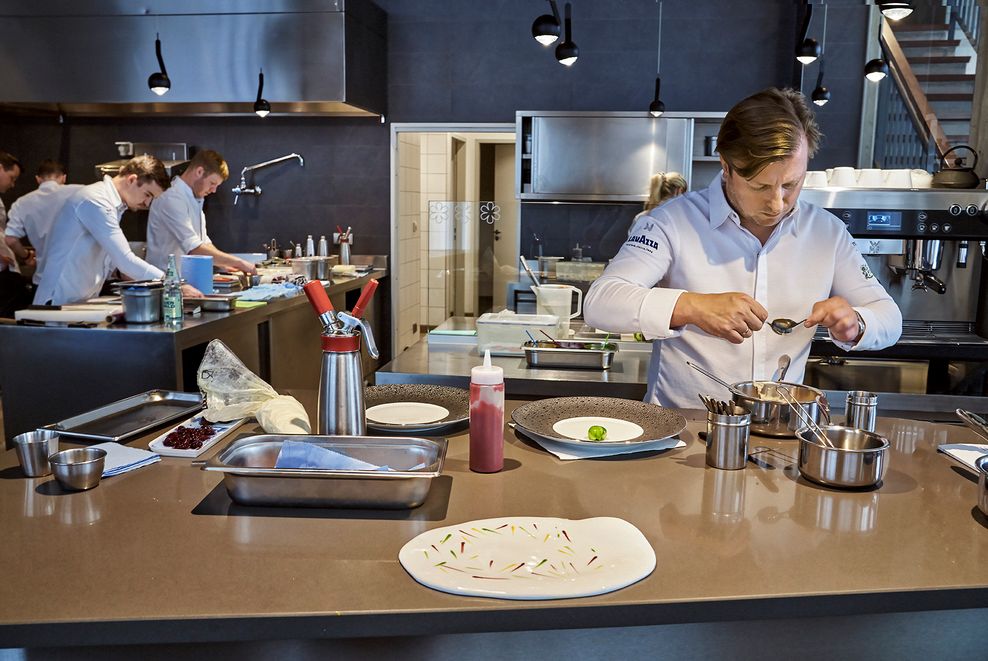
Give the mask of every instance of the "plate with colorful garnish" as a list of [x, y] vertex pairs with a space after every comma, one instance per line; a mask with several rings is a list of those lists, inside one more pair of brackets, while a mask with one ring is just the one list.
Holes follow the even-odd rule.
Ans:
[[426, 587], [453, 594], [517, 600], [558, 599], [598, 595], [624, 588], [648, 576], [656, 566], [655, 553], [644, 535], [631, 523], [615, 517], [599, 517], [577, 520], [548, 517], [515, 516], [472, 521], [431, 530], [419, 535], [403, 546], [399, 553], [399, 561], [412, 578]]
[[243, 418], [226, 422], [209, 422], [201, 414], [195, 416], [168, 430], [157, 437], [149, 443], [149, 449], [163, 456], [194, 458], [200, 455], [224, 438], [243, 424], [247, 418]]

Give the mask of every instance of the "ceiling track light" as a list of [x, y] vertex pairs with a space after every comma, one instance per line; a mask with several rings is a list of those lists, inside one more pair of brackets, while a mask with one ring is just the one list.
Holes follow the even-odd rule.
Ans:
[[655, 89], [654, 98], [649, 107], [649, 112], [652, 117], [659, 117], [665, 112], [665, 105], [660, 98], [660, 91], [661, 81], [660, 76], [657, 76], [655, 80]]
[[895, 21], [900, 20], [910, 15], [913, 11], [912, 2], [907, 0], [878, 0], [878, 5], [882, 14], [887, 18]]
[[813, 62], [820, 56], [821, 52], [820, 47], [816, 40], [807, 37], [808, 30], [812, 15], [812, 4], [806, 4], [803, 22], [797, 48], [795, 52], [796, 59], [804, 66]]
[[260, 117], [265, 117], [270, 113], [271, 109], [270, 103], [262, 97], [264, 81], [263, 69], [259, 71], [257, 96], [253, 108], [254, 112]]
[[555, 52], [556, 59], [563, 65], [568, 67], [573, 65], [579, 57], [579, 50], [576, 44], [572, 41], [571, 20], [572, 9], [571, 8], [571, 3], [567, 2], [565, 6], [564, 29], [564, 41], [557, 46]]
[[555, 0], [548, 0], [553, 14], [544, 14], [537, 17], [533, 23], [531, 30], [533, 38], [543, 46], [549, 46], [557, 41], [561, 32], [561, 24], [557, 5]]
[[865, 67], [865, 76], [869, 81], [878, 82], [882, 80], [888, 75], [889, 71], [888, 65], [884, 59], [880, 58], [876, 58], [868, 62]]
[[822, 85], [824, 73], [823, 62], [821, 58], [816, 84], [816, 86], [811, 95], [811, 99], [813, 103], [821, 107], [827, 104], [831, 98], [831, 94], [828, 88]]
[[156, 32], [155, 49], [156, 55], [159, 66], [159, 70], [149, 76], [147, 83], [150, 90], [160, 96], [165, 94], [170, 88], [171, 84], [165, 66], [162, 55], [160, 37]]

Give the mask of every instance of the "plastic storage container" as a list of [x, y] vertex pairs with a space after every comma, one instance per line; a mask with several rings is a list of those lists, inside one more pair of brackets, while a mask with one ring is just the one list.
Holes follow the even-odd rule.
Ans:
[[537, 339], [542, 338], [542, 330], [556, 339], [560, 317], [553, 315], [519, 314], [506, 310], [499, 313], [484, 313], [477, 320], [477, 336], [478, 354], [487, 350], [496, 355], [523, 355], [522, 345], [530, 340], [526, 331]]

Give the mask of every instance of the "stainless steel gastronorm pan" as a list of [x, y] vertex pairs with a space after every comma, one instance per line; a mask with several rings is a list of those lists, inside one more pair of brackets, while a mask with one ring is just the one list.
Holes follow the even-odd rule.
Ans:
[[190, 416], [203, 407], [202, 396], [198, 393], [191, 393], [160, 390], [151, 390], [54, 423], [45, 428], [58, 430], [60, 436], [103, 441], [119, 441], [143, 433], [168, 421]]
[[611, 367], [616, 349], [597, 349], [542, 347], [527, 343], [523, 346], [528, 367], [557, 368], [569, 368], [607, 370]]
[[[203, 465], [203, 470], [220, 472], [231, 499], [242, 505], [390, 509], [405, 509], [420, 506], [427, 496], [433, 479], [441, 474], [447, 447], [447, 440], [406, 437], [283, 435], [270, 434], [240, 438], [232, 442]], [[285, 440], [310, 442], [371, 464], [391, 467], [389, 471], [298, 469], [280, 469], [274, 467], [282, 445]]]

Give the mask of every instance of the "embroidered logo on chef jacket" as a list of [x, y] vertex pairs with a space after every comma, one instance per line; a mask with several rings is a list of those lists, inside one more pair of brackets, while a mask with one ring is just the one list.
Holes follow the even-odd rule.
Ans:
[[654, 240], [649, 238], [643, 234], [640, 234], [629, 237], [626, 243], [632, 244], [632, 246], [646, 251], [647, 252], [652, 253], [659, 248], [658, 243]]
[[861, 268], [861, 272], [865, 279], [871, 279], [875, 277], [868, 265], [862, 263]]

